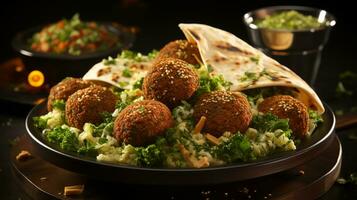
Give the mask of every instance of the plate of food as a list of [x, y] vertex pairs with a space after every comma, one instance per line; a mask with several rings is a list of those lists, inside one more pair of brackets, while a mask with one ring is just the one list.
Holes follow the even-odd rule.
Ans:
[[77, 12], [72, 18], [67, 19], [63, 19], [51, 24], [31, 28], [18, 33], [14, 38], [12, 42], [12, 47], [22, 58], [28, 71], [38, 70], [46, 75], [46, 80], [51, 83], [56, 83], [68, 76], [82, 76], [92, 65], [109, 56], [114, 56], [122, 50], [130, 48], [134, 41], [135, 37], [133, 28], [123, 26], [117, 23], [113, 22], [83, 21]]
[[36, 105], [26, 118], [26, 128], [34, 144], [35, 150], [45, 159], [61, 167], [95, 178], [126, 183], [176, 185], [199, 184], [214, 184], [244, 180], [275, 173], [297, 166], [313, 158], [323, 151], [328, 144], [334, 131], [335, 118], [328, 106], [322, 103], [312, 88], [292, 71], [249, 45], [232, 34], [216, 28], [201, 24], [179, 24], [187, 40], [176, 40], [167, 44], [158, 52], [152, 52], [147, 55], [124, 50], [118, 57], [106, 59], [92, 67], [82, 78], [66, 78], [51, 89], [47, 103]]

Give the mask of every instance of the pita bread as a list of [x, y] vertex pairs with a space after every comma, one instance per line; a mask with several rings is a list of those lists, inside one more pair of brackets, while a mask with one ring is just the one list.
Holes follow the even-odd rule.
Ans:
[[294, 93], [297, 99], [301, 100], [308, 107], [316, 110], [321, 115], [324, 111], [324, 107], [321, 101], [313, 89], [302, 79], [292, 71], [248, 44], [234, 35], [230, 33], [216, 28], [201, 24], [178, 24], [188, 40], [197, 44], [202, 60], [206, 66], [211, 66], [213, 73], [222, 74], [224, 78], [232, 83], [231, 91], [241, 91], [249, 89], [276, 86], [281, 86], [294, 88]]
[[[91, 80], [102, 81], [123, 89], [131, 89], [132, 85], [138, 80], [146, 76], [147, 73], [152, 64], [151, 60], [145, 58], [139, 61], [137, 61], [130, 59], [122, 58], [118, 57], [113, 59], [109, 58], [110, 62], [103, 61], [94, 65], [83, 77], [84, 80]], [[130, 70], [132, 76], [127, 76], [123, 75], [125, 70]]]

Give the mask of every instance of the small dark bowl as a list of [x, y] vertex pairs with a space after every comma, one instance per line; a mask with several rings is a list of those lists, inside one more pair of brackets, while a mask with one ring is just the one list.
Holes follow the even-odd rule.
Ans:
[[106, 50], [89, 53], [85, 53], [77, 56], [68, 54], [45, 53], [32, 50], [27, 41], [32, 37], [34, 33], [39, 32], [43, 26], [29, 29], [19, 33], [12, 39], [12, 48], [20, 55], [24, 62], [27, 71], [30, 72], [34, 70], [40, 70], [45, 76], [45, 82], [52, 85], [60, 81], [64, 78], [69, 76], [76, 77], [81, 77], [96, 63], [109, 56], [115, 56], [122, 50], [130, 48], [133, 44], [135, 37], [134, 33], [132, 29], [121, 26], [115, 23], [107, 22], [97, 22], [97, 23], [105, 26], [111, 32], [118, 36], [121, 45], [116, 46]]
[[194, 169], [190, 168], [182, 169], [158, 168], [149, 168], [99, 162], [94, 158], [83, 156], [73, 153], [63, 151], [57, 146], [46, 141], [43, 136], [41, 130], [35, 127], [33, 121], [33, 117], [45, 114], [47, 112], [46, 103], [44, 102], [32, 108], [27, 117], [25, 123], [27, 131], [33, 145], [35, 153], [44, 159], [58, 166], [71, 171], [82, 174], [90, 178], [121, 183], [155, 185], [197, 185], [218, 184], [245, 180], [265, 176], [286, 170], [300, 165], [314, 158], [323, 152], [331, 143], [334, 137], [335, 121], [335, 117], [331, 109], [324, 103], [326, 110], [322, 117], [324, 122], [318, 126], [310, 138], [303, 141], [297, 147], [295, 151], [280, 152], [255, 161], [235, 163], [223, 166]]
[[[336, 23], [335, 17], [331, 14], [324, 10], [309, 7], [297, 6], [272, 6], [258, 9], [247, 13], [244, 15], [243, 20], [247, 28], [251, 40], [254, 46], [269, 51], [288, 51], [292, 52], [297, 51], [305, 51], [318, 49], [323, 47], [328, 41], [330, 30]], [[288, 11], [290, 10], [295, 10], [305, 15], [310, 15], [317, 18], [320, 23], [324, 23], [325, 25], [319, 28], [312, 29], [296, 30], [273, 29], [267, 28], [260, 28], [255, 24], [257, 20], [260, 20], [274, 13], [284, 11]]]

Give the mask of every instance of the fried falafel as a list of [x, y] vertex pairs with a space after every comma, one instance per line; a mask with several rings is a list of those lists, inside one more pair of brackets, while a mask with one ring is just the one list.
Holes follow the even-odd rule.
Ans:
[[209, 133], [219, 138], [224, 132], [228, 131], [234, 134], [238, 132], [244, 133], [248, 127], [252, 119], [252, 114], [250, 109], [250, 105], [247, 99], [243, 94], [236, 92], [234, 93], [226, 91], [215, 91], [203, 94], [198, 100], [194, 106], [194, 111], [193, 115], [197, 123], [203, 115], [206, 117], [206, 122], [203, 128], [203, 132]]
[[193, 66], [184, 61], [178, 59], [172, 58], [167, 58], [161, 60], [153, 66], [144, 79], [142, 88], [143, 88], [144, 95], [145, 99], [152, 99], [160, 101], [169, 107], [172, 108], [178, 105], [182, 100], [186, 100], [190, 98], [199, 87], [199, 78], [198, 74], [194, 71]]
[[160, 50], [156, 58], [156, 62], [164, 58], [175, 58], [183, 60], [193, 65], [197, 65], [200, 64], [201, 60], [200, 54], [196, 44], [188, 41], [186, 40], [176, 40], [168, 43]]
[[75, 127], [82, 130], [84, 124], [88, 122], [95, 124], [101, 123], [102, 119], [102, 113], [107, 112], [111, 113], [115, 110], [115, 106], [117, 98], [112, 91], [107, 88], [99, 86], [93, 86], [83, 89], [79, 90], [71, 95], [66, 102], [65, 113], [66, 120], [68, 125]]
[[309, 116], [307, 107], [303, 103], [289, 95], [277, 95], [266, 98], [258, 106], [258, 111], [265, 113], [271, 113], [282, 119], [289, 119], [289, 126], [292, 130], [294, 135], [299, 138], [303, 139], [308, 133], [309, 125]]
[[141, 146], [149, 144], [154, 142], [157, 137], [164, 134], [166, 129], [170, 128], [173, 124], [173, 121], [170, 110], [162, 103], [158, 101], [152, 100], [143, 100], [130, 105], [120, 112], [115, 120], [114, 125], [114, 135], [118, 142], [122, 142], [136, 146]]
[[52, 104], [57, 100], [62, 100], [67, 101], [68, 97], [77, 91], [81, 89], [83, 89], [93, 85], [93, 83], [77, 78], [76, 78], [69, 77], [64, 79], [56, 85], [52, 87], [49, 94], [47, 103], [47, 107], [48, 111], [52, 111]]

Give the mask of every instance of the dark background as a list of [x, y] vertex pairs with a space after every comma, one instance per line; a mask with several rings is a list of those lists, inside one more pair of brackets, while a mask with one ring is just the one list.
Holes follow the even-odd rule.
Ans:
[[[357, 45], [356, 31], [354, 31], [356, 23], [354, 6], [346, 0], [334, 1], [314, 1], [308, 0], [286, 1], [267, 1], [259, 0], [237, 1], [219, 0], [221, 1], [191, 1], [187, 0], [173, 1], [117, 0], [84, 1], [80, 0], [75, 0], [28, 1], [12, 0], [2, 4], [0, 7], [0, 23], [1, 27], [0, 48], [0, 63], [9, 58], [13, 57], [14, 53], [11, 48], [10, 42], [13, 36], [19, 31], [36, 26], [51, 23], [59, 20], [63, 18], [70, 18], [74, 13], [79, 12], [83, 20], [115, 21], [128, 26], [134, 26], [139, 27], [140, 31], [134, 45], [133, 49], [138, 51], [147, 52], [154, 48], [158, 49], [171, 40], [184, 37], [177, 25], [179, 22], [188, 22], [203, 23], [223, 29], [233, 33], [244, 40], [248, 41], [247, 33], [242, 20], [243, 13], [262, 7], [277, 5], [299, 5], [315, 7], [324, 9], [334, 14], [337, 19], [337, 24], [332, 32], [329, 42], [325, 48], [316, 86], [318, 93], [331, 89], [336, 83], [335, 79], [338, 73], [346, 69], [356, 71], [354, 59], [357, 56], [355, 48]], [[327, 70], [331, 72], [320, 78], [322, 72]], [[332, 93], [326, 92], [326, 98]]]
[[[124, 25], [140, 27], [140, 31], [134, 44], [133, 49], [138, 51], [147, 52], [154, 48], [158, 49], [171, 40], [184, 37], [177, 25], [178, 23], [185, 22], [203, 23], [223, 29], [233, 33], [247, 42], [248, 38], [242, 19], [243, 13], [262, 7], [277, 5], [298, 5], [315, 7], [327, 10], [337, 17], [337, 24], [332, 31], [330, 39], [323, 52], [322, 60], [315, 88], [322, 99], [334, 107], [338, 107], [345, 104], [344, 101], [337, 101], [333, 99], [339, 72], [347, 70], [357, 72], [355, 62], [357, 55], [356, 47], [357, 45], [356, 16], [355, 6], [347, 0], [330, 2], [326, 1], [299, 0], [295, 1], [272, 1], [254, 0], [236, 1], [232, 0], [208, 1], [190, 1], [186, 0], [176, 1], [111, 0], [90, 1], [60, 0], [37, 1], [23, 0], [13, 0], [0, 2], [0, 63], [1, 63], [17, 55], [11, 49], [11, 39], [19, 31], [36, 26], [55, 22], [63, 18], [69, 18], [78, 11], [83, 20], [115, 21]], [[11, 138], [24, 133], [23, 120], [31, 106], [22, 105], [1, 101], [2, 107], [0, 113], [1, 129], [0, 146], [2, 146], [0, 154], [0, 183], [0, 191], [3, 197], [9, 195], [10, 199], [18, 199], [16, 186], [7, 183], [12, 179], [7, 170], [8, 154], [9, 148], [7, 138]], [[355, 152], [356, 141], [349, 141], [343, 132], [341, 137], [344, 151], [342, 176], [346, 176], [350, 173], [357, 170], [355, 161], [356, 155], [349, 152]], [[356, 195], [356, 186], [349, 186], [342, 189], [342, 186], [335, 186], [323, 199], [350, 199], [349, 193]], [[15, 130], [11, 124], [16, 125]]]

